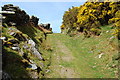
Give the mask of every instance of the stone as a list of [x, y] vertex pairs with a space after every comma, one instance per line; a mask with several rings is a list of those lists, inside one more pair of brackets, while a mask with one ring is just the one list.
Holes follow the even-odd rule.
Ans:
[[18, 47], [12, 47], [12, 50], [16, 50], [17, 51], [21, 49]]
[[18, 47], [20, 45], [16, 43], [17, 44], [13, 44], [14, 47]]
[[92, 66], [92, 68], [96, 68], [96, 66]]
[[49, 68], [47, 71], [46, 69], [46, 73], [50, 72]]
[[102, 57], [104, 53], [100, 53], [99, 55], [94, 58], [101, 58]]
[[[2, 12], [1, 10], [2, 15], [6, 17], [4, 21], [3, 19], [4, 22], [8, 24], [9, 22], [16, 23], [14, 24], [9, 24], [12, 25], [19, 25], [29, 22], [30, 19], [28, 14], [25, 14], [27, 13], [23, 10], [22, 10], [17, 6], [15, 6], [11, 4], [12, 5], [7, 4], [7, 5], [2, 6]], [[12, 18], [11, 19], [11, 17], [12, 17]]]
[[0, 11], [0, 14], [15, 14], [15, 12], [11, 11]]
[[29, 47], [26, 43], [25, 45], [24, 43], [23, 48], [28, 49], [29, 49]]
[[8, 38], [6, 37], [0, 37], [0, 39], [4, 40], [8, 40]]
[[15, 32], [11, 32], [9, 33], [11, 36], [15, 34]]
[[39, 26], [43, 27], [44, 28], [49, 30], [50, 28], [50, 24], [48, 23], [46, 24], [40, 24]]
[[[35, 47], [36, 44], [35, 43], [31, 38], [29, 41], [28, 39], [28, 44], [32, 45], [30, 47], [30, 49], [31, 53], [36, 57], [41, 60], [44, 60], [41, 55], [41, 54]], [[24, 47], [25, 47], [25, 46], [24, 45]]]
[[34, 24], [34, 26], [37, 26], [38, 24], [39, 18], [35, 17], [36, 16], [31, 16], [30, 21], [31, 22], [35, 23]]
[[31, 39], [29, 41], [28, 39], [28, 44], [32, 44], [30, 45], [34, 47], [35, 46], [35, 42]]
[[100, 53], [102, 54], [98, 55], [98, 58], [101, 58], [104, 53]]
[[113, 36], [109, 38], [110, 40], [115, 38], [115, 36]]
[[32, 54], [38, 58], [38, 59], [43, 60], [42, 56], [41, 55], [35, 47], [32, 47], [31, 50]]
[[107, 34], [109, 31], [106, 31]]
[[34, 62], [32, 60], [28, 60], [31, 61], [29, 62], [33, 64]]
[[34, 70], [38, 68], [37, 67], [36, 64], [28, 64], [30, 65], [26, 68], [30, 68]]

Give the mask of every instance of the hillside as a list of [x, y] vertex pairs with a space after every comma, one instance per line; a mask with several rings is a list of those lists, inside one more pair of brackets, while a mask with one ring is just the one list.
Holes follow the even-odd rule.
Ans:
[[2, 32], [2, 36], [0, 38], [2, 40], [2, 44], [3, 52], [2, 51], [3, 58], [2, 56], [3, 62], [3, 80], [20, 80], [24, 79], [35, 80], [41, 78], [45, 79], [52, 78], [86, 78], [84, 79], [92, 78], [90, 79], [100, 78], [101, 80], [104, 78], [108, 78], [112, 80], [119, 77], [119, 73], [118, 71], [119, 67], [118, 63], [119, 63], [120, 56], [118, 55], [119, 51], [119, 44], [118, 42], [120, 38], [119, 32], [120, 34], [120, 15], [120, 2], [86, 2], [86, 3], [82, 5], [79, 7], [73, 7], [68, 9], [63, 16], [63, 22], [61, 26], [61, 33], [54, 33], [52, 32], [52, 28], [50, 28], [50, 23], [44, 24], [38, 24], [39, 18], [34, 16], [30, 16], [23, 10], [22, 10], [17, 6], [10, 4], [2, 6], [2, 13], [1, 11], [2, 17], [2, 24], [0, 27]]
[[[39, 18], [38, 18], [34, 16], [30, 17], [24, 10], [22, 10], [18, 7], [11, 4], [7, 4], [9, 5], [4, 5], [2, 8], [2, 26], [0, 26], [2, 30], [2, 35], [0, 38], [3, 42], [3, 54], [2, 52], [3, 58], [2, 56], [3, 60], [3, 80], [9, 79], [16, 80], [21, 80], [22, 78], [26, 78], [30, 80], [31, 78], [31, 80], [35, 78], [40, 78], [44, 77], [45, 73], [47, 69], [47, 65], [49, 60], [46, 60], [46, 56], [45, 58], [44, 55], [45, 53], [42, 51], [46, 51], [46, 46], [44, 46], [44, 42], [46, 39], [46, 35], [49, 33], [47, 32], [52, 33], [52, 31], [47, 29], [51, 28], [50, 27], [50, 23], [48, 27], [48, 25], [43, 25], [45, 26], [38, 25]], [[47, 27], [49, 28], [46, 28]]]

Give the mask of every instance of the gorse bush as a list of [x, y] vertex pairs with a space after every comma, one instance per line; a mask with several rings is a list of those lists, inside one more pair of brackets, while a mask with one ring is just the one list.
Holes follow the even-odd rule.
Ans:
[[[92, 34], [97, 35], [100, 33], [101, 26], [107, 25], [115, 23], [116, 26], [114, 27], [118, 27], [120, 25], [119, 23], [120, 15], [119, 17], [120, 13], [120, 2], [86, 2], [85, 4], [80, 6], [81, 7], [73, 7], [71, 8], [67, 11], [65, 13], [63, 17], [63, 23], [61, 27], [62, 31], [62, 32], [71, 33], [76, 30], [78, 32], [83, 32], [87, 31], [87, 32]], [[93, 30], [94, 28], [94, 32]]]
[[69, 11], [66, 11], [63, 17], [63, 25], [61, 26], [65, 26], [66, 28], [70, 27], [69, 28], [77, 27], [73, 24], [77, 22], [77, 18], [78, 10], [80, 8], [76, 7], [71, 7], [73, 8], [69, 8]]

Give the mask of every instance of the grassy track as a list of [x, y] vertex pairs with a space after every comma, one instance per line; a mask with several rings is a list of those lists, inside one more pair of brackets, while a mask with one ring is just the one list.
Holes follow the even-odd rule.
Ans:
[[[49, 68], [52, 70], [48, 73], [47, 77], [52, 78], [115, 78], [115, 73], [116, 69], [110, 68], [109, 65], [110, 67], [112, 63], [112, 59], [113, 55], [117, 54], [117, 47], [116, 49], [117, 43], [117, 39], [113, 40], [110, 44], [110, 40], [107, 39], [111, 37], [112, 36], [108, 35], [112, 33], [106, 33], [102, 32], [105, 34], [99, 37], [93, 37], [84, 39], [83, 35], [74, 37], [70, 37], [64, 34], [49, 34], [47, 40], [48, 43], [52, 46], [53, 50], [53, 51], [51, 54], [51, 64]], [[102, 57], [100, 58], [98, 58], [101, 53], [103, 53]], [[117, 61], [113, 62], [116, 63], [117, 63]]]

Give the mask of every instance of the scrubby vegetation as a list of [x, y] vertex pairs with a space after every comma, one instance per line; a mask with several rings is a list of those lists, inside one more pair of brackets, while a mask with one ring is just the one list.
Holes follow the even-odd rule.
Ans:
[[73, 7], [71, 8], [67, 11], [65, 13], [63, 17], [63, 23], [61, 27], [61, 29], [62, 33], [73, 34], [77, 33], [78, 32], [82, 32], [86, 35], [85, 36], [89, 37], [91, 35], [95, 35], [99, 36], [101, 32], [101, 26], [112, 24], [114, 24], [114, 28], [116, 28], [116, 30], [119, 26], [120, 17], [119, 19], [120, 11], [120, 2], [86, 2], [85, 4], [79, 7]]

